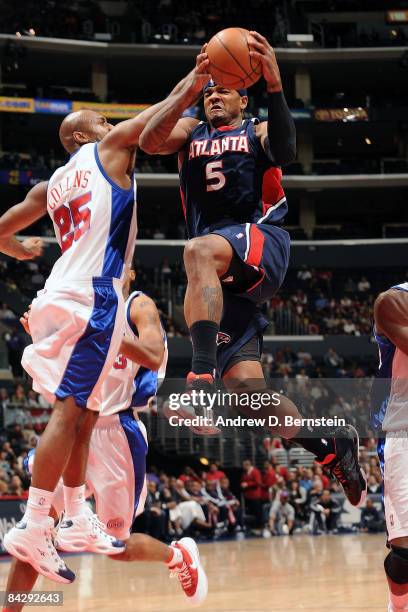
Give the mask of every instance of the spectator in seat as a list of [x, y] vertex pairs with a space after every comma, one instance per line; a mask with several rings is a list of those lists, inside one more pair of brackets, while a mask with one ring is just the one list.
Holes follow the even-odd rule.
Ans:
[[142, 515], [136, 519], [138, 526], [140, 525], [142, 531], [157, 539], [161, 539], [165, 537], [166, 533], [166, 513], [162, 506], [160, 492], [158, 491], [157, 482], [150, 480], [147, 483], [147, 494], [144, 511]]
[[201, 484], [201, 479], [197, 474], [191, 467], [187, 466], [186, 465], [183, 469], [182, 474], [179, 476], [179, 480], [185, 483], [188, 481], [193, 480]]
[[301, 522], [306, 520], [306, 511], [307, 493], [305, 489], [300, 485], [298, 480], [293, 480], [289, 486], [289, 502], [293, 507], [295, 511], [295, 519]]
[[218, 482], [223, 478], [225, 478], [225, 473], [221, 470], [219, 468], [218, 464], [214, 462], [210, 464], [208, 473], [206, 475], [206, 480], [207, 482], [211, 481], [215, 481]]
[[262, 522], [262, 502], [261, 498], [262, 488], [262, 481], [260, 471], [255, 467], [249, 459], [243, 461], [243, 473], [241, 477], [241, 489], [244, 496], [246, 513], [254, 517], [256, 527], [260, 526]]
[[360, 529], [362, 532], [375, 533], [380, 532], [384, 530], [384, 521], [380, 518], [380, 514], [375, 506], [373, 501], [369, 498], [367, 498], [366, 505], [362, 510], [361, 515]]
[[318, 500], [311, 503], [310, 510], [311, 508], [311, 523], [310, 525], [312, 534], [317, 534], [326, 532], [330, 532], [332, 533], [337, 531], [337, 524], [339, 515], [341, 511], [341, 507], [337, 501], [333, 499], [330, 491], [324, 490]]
[[20, 477], [17, 475], [13, 475], [11, 478], [9, 488], [9, 494], [21, 497], [28, 497], [28, 491], [24, 491]]
[[219, 498], [223, 500], [224, 504], [227, 509], [227, 513], [228, 531], [232, 532], [236, 529], [237, 525], [241, 525], [241, 517], [240, 502], [230, 490], [230, 483], [228, 477], [223, 477], [217, 484]]
[[382, 488], [380, 484], [378, 483], [376, 478], [374, 475], [370, 475], [368, 479], [368, 493], [375, 494], [381, 493]]
[[[287, 535], [292, 533], [294, 527], [295, 517], [295, 511], [293, 507], [289, 502], [289, 493], [285, 490], [280, 493], [278, 498], [274, 500], [271, 506], [269, 518], [269, 530], [272, 535]], [[264, 531], [264, 536], [268, 536]]]
[[263, 503], [268, 503], [270, 500], [270, 488], [274, 486], [277, 482], [277, 474], [270, 461], [265, 461], [263, 465], [262, 477], [262, 481], [261, 488], [262, 486], [261, 495], [261, 499]]
[[17, 384], [14, 393], [12, 397], [12, 404], [17, 405], [24, 405], [24, 407], [27, 403], [27, 399], [24, 388], [21, 384]]

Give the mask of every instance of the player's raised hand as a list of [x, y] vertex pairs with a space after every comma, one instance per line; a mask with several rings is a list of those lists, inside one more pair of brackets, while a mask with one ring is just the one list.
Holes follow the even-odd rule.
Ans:
[[250, 56], [262, 62], [262, 68], [263, 76], [267, 84], [267, 91], [270, 92], [282, 91], [282, 86], [279, 68], [277, 62], [274, 50], [265, 37], [255, 31], [250, 31], [251, 37], [249, 41], [250, 51]]
[[22, 241], [22, 246], [24, 247], [25, 253], [19, 257], [20, 260], [33, 259], [42, 255], [43, 254], [44, 244], [43, 240], [40, 238], [29, 238]]
[[206, 51], [207, 43], [205, 43], [201, 49], [200, 54], [197, 55], [196, 60], [196, 65], [193, 71], [192, 70], [189, 86], [192, 92], [196, 93], [197, 96], [201, 95], [203, 87], [206, 85], [211, 78], [211, 74], [209, 72], [210, 63]]

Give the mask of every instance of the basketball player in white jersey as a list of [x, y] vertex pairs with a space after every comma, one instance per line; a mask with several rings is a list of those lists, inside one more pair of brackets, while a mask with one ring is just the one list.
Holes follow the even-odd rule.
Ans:
[[[119, 354], [102, 388], [102, 405], [99, 418], [91, 437], [89, 457], [86, 474], [87, 495], [95, 496], [97, 514], [107, 526], [110, 535], [126, 541], [125, 551], [111, 558], [123, 561], [153, 561], [166, 563], [172, 573], [176, 574], [189, 602], [197, 604], [204, 600], [208, 591], [206, 575], [201, 565], [197, 546], [191, 538], [183, 538], [169, 546], [144, 534], [129, 534], [134, 518], [143, 512], [146, 495], [145, 477], [146, 469], [147, 437], [144, 425], [137, 417], [136, 410], [145, 406], [150, 398], [156, 394], [158, 385], [165, 375], [167, 360], [167, 343], [156, 306], [150, 298], [137, 290], [129, 295], [130, 282], [134, 280], [135, 275], [132, 269], [128, 274], [123, 289], [126, 323], [122, 348], [126, 345], [128, 355], [132, 354], [131, 358]], [[58, 528], [55, 546], [67, 551], [77, 552], [83, 550], [83, 535], [77, 528], [72, 516], [66, 513]], [[31, 591], [39, 574], [31, 566], [20, 561], [14, 561], [8, 580], [7, 591]], [[59, 518], [64, 510], [63, 485], [60, 481], [52, 499], [52, 507]], [[92, 429], [92, 421], [88, 417], [82, 424], [79, 435], [88, 435]], [[26, 312], [21, 321], [27, 333], [30, 333], [30, 314]], [[31, 472], [32, 455], [28, 458], [26, 469]], [[13, 612], [19, 612], [24, 606], [13, 607]], [[92, 513], [88, 506], [84, 512]]]
[[[65, 505], [69, 506], [83, 499], [89, 439], [75, 436], [85, 409], [93, 410], [95, 422], [101, 405], [101, 387], [117, 356], [124, 326], [124, 313], [122, 291], [123, 271], [133, 252], [136, 230], [136, 216], [133, 174], [136, 147], [143, 127], [163, 103], [159, 103], [134, 118], [120, 123], [114, 127], [100, 114], [90, 110], [83, 110], [68, 115], [61, 124], [60, 141], [71, 157], [66, 165], [56, 170], [48, 183], [41, 183], [30, 190], [24, 201], [8, 210], [0, 219], [0, 251], [18, 259], [32, 258], [41, 252], [41, 240], [19, 242], [14, 234], [29, 226], [49, 212], [62, 253], [44, 287], [32, 304], [31, 327], [33, 343], [24, 351], [22, 364], [32, 378], [34, 388], [54, 403], [54, 409], [36, 454], [26, 513], [20, 523], [5, 536], [4, 546], [12, 555], [31, 564], [39, 573], [60, 583], [71, 583], [75, 577], [59, 556], [52, 541], [52, 522], [48, 517], [52, 496], [59, 479], [63, 474]], [[81, 527], [91, 549], [96, 534], [100, 542], [100, 550], [110, 554], [123, 552], [123, 544], [106, 535], [96, 519], [82, 516]], [[187, 76], [200, 84], [200, 75], [197, 67]]]
[[389, 603], [388, 612], [408, 612], [408, 283], [402, 283], [379, 295], [374, 305], [375, 334], [380, 354], [380, 365], [377, 378], [386, 380], [388, 384], [382, 385], [383, 395], [389, 396], [377, 399], [377, 409], [381, 411], [381, 400], [386, 400], [385, 414], [381, 414], [382, 428], [386, 435], [384, 449], [383, 466], [385, 512], [389, 546], [391, 550], [384, 562], [384, 566], [389, 588]]

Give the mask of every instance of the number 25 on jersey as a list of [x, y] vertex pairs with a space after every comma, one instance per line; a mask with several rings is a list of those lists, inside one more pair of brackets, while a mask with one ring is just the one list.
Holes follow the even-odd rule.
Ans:
[[68, 203], [68, 206], [62, 205], [54, 212], [54, 222], [59, 229], [62, 254], [71, 247], [74, 241], [76, 241], [90, 228], [91, 212], [87, 205], [91, 202], [92, 193], [90, 191], [75, 198]]

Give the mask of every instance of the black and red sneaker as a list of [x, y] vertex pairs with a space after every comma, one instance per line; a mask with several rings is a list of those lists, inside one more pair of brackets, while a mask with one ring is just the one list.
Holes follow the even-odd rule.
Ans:
[[350, 502], [354, 506], [360, 506], [364, 504], [367, 494], [367, 481], [364, 472], [359, 463], [359, 438], [356, 430], [352, 425], [347, 425], [336, 430], [335, 437], [336, 454], [328, 457], [321, 464], [328, 468], [330, 472], [343, 488], [345, 494]]

